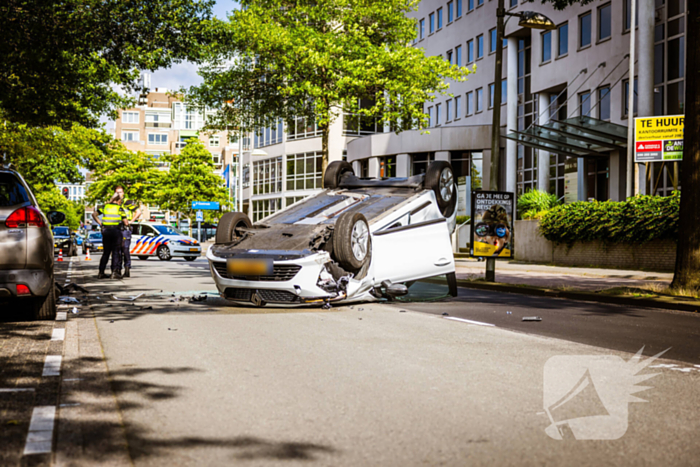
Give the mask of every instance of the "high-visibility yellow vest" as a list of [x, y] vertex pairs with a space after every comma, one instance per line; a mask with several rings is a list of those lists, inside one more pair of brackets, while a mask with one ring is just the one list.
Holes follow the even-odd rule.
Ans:
[[122, 215], [123, 211], [120, 205], [108, 203], [104, 207], [102, 211], [103, 215], [102, 217], [103, 225], [108, 227], [113, 226], [118, 226], [122, 219]]

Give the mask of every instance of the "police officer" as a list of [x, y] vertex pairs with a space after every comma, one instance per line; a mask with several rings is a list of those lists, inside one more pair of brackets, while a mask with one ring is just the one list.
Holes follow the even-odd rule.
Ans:
[[[123, 241], [121, 253], [121, 258], [124, 264], [124, 272], [123, 277], [130, 277], [131, 260], [130, 247], [132, 232], [131, 225], [123, 224], [122, 231], [123, 237]], [[128, 224], [132, 223], [140, 216], [141, 212], [137, 202], [126, 198], [123, 202], [122, 207], [127, 214], [131, 214], [131, 218], [128, 222]]]
[[[120, 262], [121, 251], [123, 239], [120, 225], [125, 217], [125, 213], [121, 205], [123, 198], [123, 187], [117, 187], [114, 194], [108, 203], [93, 213], [93, 219], [102, 227], [103, 243], [104, 250], [99, 265], [99, 271], [98, 278], [102, 279], [110, 277], [104, 273], [110, 256], [112, 257], [111, 268], [113, 279], [122, 279], [120, 271], [121, 267]], [[99, 219], [98, 214], [102, 214], [102, 220]], [[121, 195], [116, 191], [121, 188]]]

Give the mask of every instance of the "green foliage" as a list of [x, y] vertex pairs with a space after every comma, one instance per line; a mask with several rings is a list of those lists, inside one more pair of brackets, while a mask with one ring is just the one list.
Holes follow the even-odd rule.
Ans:
[[600, 241], [612, 243], [620, 243], [639, 244], [658, 239], [670, 239], [677, 240], [680, 202], [680, 192], [676, 192], [670, 197], [647, 196], [637, 196], [622, 202], [609, 201], [599, 202], [577, 202], [557, 207], [545, 213], [540, 222], [540, 230], [544, 237], [553, 242], [571, 245], [577, 241]]
[[456, 216], [456, 223], [457, 225], [461, 225], [466, 223], [470, 221], [470, 216], [458, 216], [460, 215]]
[[78, 229], [82, 220], [84, 219], [85, 211], [85, 207], [79, 203], [71, 201], [62, 196], [57, 187], [52, 186], [35, 193], [39, 206], [44, 213], [51, 211], [58, 211], [63, 212], [66, 216], [66, 220], [61, 224], [69, 227], [72, 229]]
[[89, 127], [96, 126], [100, 115], [108, 112], [114, 115], [116, 109], [128, 107], [129, 98], [120, 96], [119, 87], [129, 92], [134, 90], [140, 70], [155, 70], [185, 59], [197, 62], [203, 46], [210, 40], [212, 0], [3, 0], [0, 4], [2, 65], [0, 69], [0, 108], [11, 121], [39, 126], [56, 125], [69, 129], [72, 123], [80, 123]]
[[[229, 23], [219, 27], [219, 41], [209, 48], [208, 65], [199, 70], [204, 79], [203, 85], [189, 89], [188, 99], [200, 105], [221, 110], [209, 125], [220, 129], [232, 124], [248, 129], [273, 124], [279, 117], [288, 121], [297, 116], [314, 119], [323, 133], [324, 168], [327, 162], [329, 126], [343, 109], [390, 123], [393, 130], [400, 131], [426, 125], [428, 117], [423, 111], [423, 103], [445, 93], [449, 86], [446, 80], [464, 81], [469, 72], [468, 68], [451, 65], [439, 56], [426, 57], [423, 50], [409, 45], [416, 35], [416, 20], [405, 15], [416, 10], [418, 0], [303, 0], [292, 2], [285, 0], [243, 0], [241, 9], [233, 12]], [[358, 109], [359, 99], [365, 99], [366, 106]]]
[[124, 188], [126, 197], [146, 204], [155, 203], [158, 198], [161, 185], [167, 174], [156, 167], [157, 162], [155, 157], [141, 152], [134, 152], [127, 150], [120, 142], [115, 142], [110, 149], [108, 157], [96, 163], [96, 167], [93, 173], [94, 182], [89, 187], [87, 195], [87, 201], [92, 204], [105, 202], [113, 195], [115, 186], [120, 185]]
[[520, 218], [525, 219], [534, 219], [539, 218], [547, 211], [561, 204], [555, 194], [550, 194], [546, 192], [538, 190], [531, 190], [519, 196], [517, 200], [517, 211]]
[[223, 206], [228, 205], [228, 194], [221, 177], [213, 172], [214, 168], [211, 153], [205, 149], [204, 145], [193, 137], [179, 154], [165, 155], [164, 160], [170, 164], [169, 172], [163, 180], [157, 195], [157, 203], [162, 209], [181, 212], [187, 217], [193, 217], [191, 206], [191, 201], [218, 201]]

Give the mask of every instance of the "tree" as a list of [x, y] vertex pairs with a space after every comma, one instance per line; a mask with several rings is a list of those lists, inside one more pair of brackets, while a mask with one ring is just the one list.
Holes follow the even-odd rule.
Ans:
[[[214, 128], [224, 128], [232, 123], [247, 129], [272, 125], [279, 117], [289, 121], [298, 116], [314, 120], [322, 132], [323, 170], [328, 165], [329, 126], [342, 110], [380, 119], [391, 124], [392, 130], [400, 131], [426, 125], [427, 118], [422, 105], [448, 89], [447, 79], [462, 81], [470, 71], [465, 68], [452, 65], [440, 57], [426, 57], [422, 49], [410, 46], [416, 35], [416, 21], [405, 15], [417, 9], [418, 0], [297, 0], [242, 0], [241, 9], [231, 14], [229, 23], [220, 28], [218, 42], [208, 49], [207, 65], [200, 70], [204, 83], [189, 90], [188, 99], [196, 104], [220, 110], [210, 125]], [[372, 104], [358, 109], [360, 98]]]
[[63, 212], [66, 216], [65, 222], [57, 225], [65, 225], [73, 229], [78, 229], [82, 220], [84, 219], [85, 211], [85, 206], [80, 203], [69, 200], [62, 196], [57, 187], [53, 186], [45, 189], [35, 194], [40, 208], [45, 213], [52, 211], [58, 211]]
[[87, 197], [89, 203], [105, 202], [113, 195], [115, 186], [120, 185], [124, 188], [126, 197], [144, 204], [155, 203], [159, 198], [162, 183], [166, 176], [165, 172], [158, 169], [155, 157], [142, 152], [134, 152], [127, 150], [120, 142], [115, 142], [108, 157], [97, 163], [93, 175], [94, 182], [89, 186]]
[[214, 201], [225, 205], [229, 202], [227, 190], [223, 185], [223, 178], [213, 172], [214, 167], [211, 153], [205, 149], [204, 144], [193, 138], [188, 140], [187, 144], [179, 154], [165, 155], [165, 161], [171, 165], [158, 193], [158, 203], [162, 209], [183, 213], [188, 218], [192, 218], [193, 212], [191, 205], [192, 201]]
[[687, 47], [685, 84], [686, 88], [685, 103], [685, 119], [683, 169], [680, 174], [682, 191], [680, 206], [679, 234], [674, 278], [672, 284], [672, 288], [700, 289], [700, 232], [697, 227], [700, 223], [700, 158], [700, 91], [698, 87], [700, 83], [700, 25], [700, 2], [690, 0], [687, 4], [687, 24], [686, 41]]
[[59, 125], [67, 129], [75, 122], [91, 127], [96, 125], [100, 115], [109, 112], [114, 116], [116, 109], [128, 107], [129, 99], [120, 95], [119, 88], [133, 92], [140, 70], [154, 70], [185, 59], [197, 61], [203, 46], [210, 38], [212, 0], [5, 0], [0, 3], [2, 65], [0, 69], [0, 108], [9, 120], [36, 126]]

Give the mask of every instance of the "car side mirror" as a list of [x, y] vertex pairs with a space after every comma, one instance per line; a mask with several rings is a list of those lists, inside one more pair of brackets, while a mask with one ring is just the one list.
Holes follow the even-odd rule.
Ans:
[[49, 221], [50, 224], [53, 225], [59, 224], [65, 221], [66, 217], [64, 213], [56, 211], [51, 211], [47, 213], [47, 217]]

